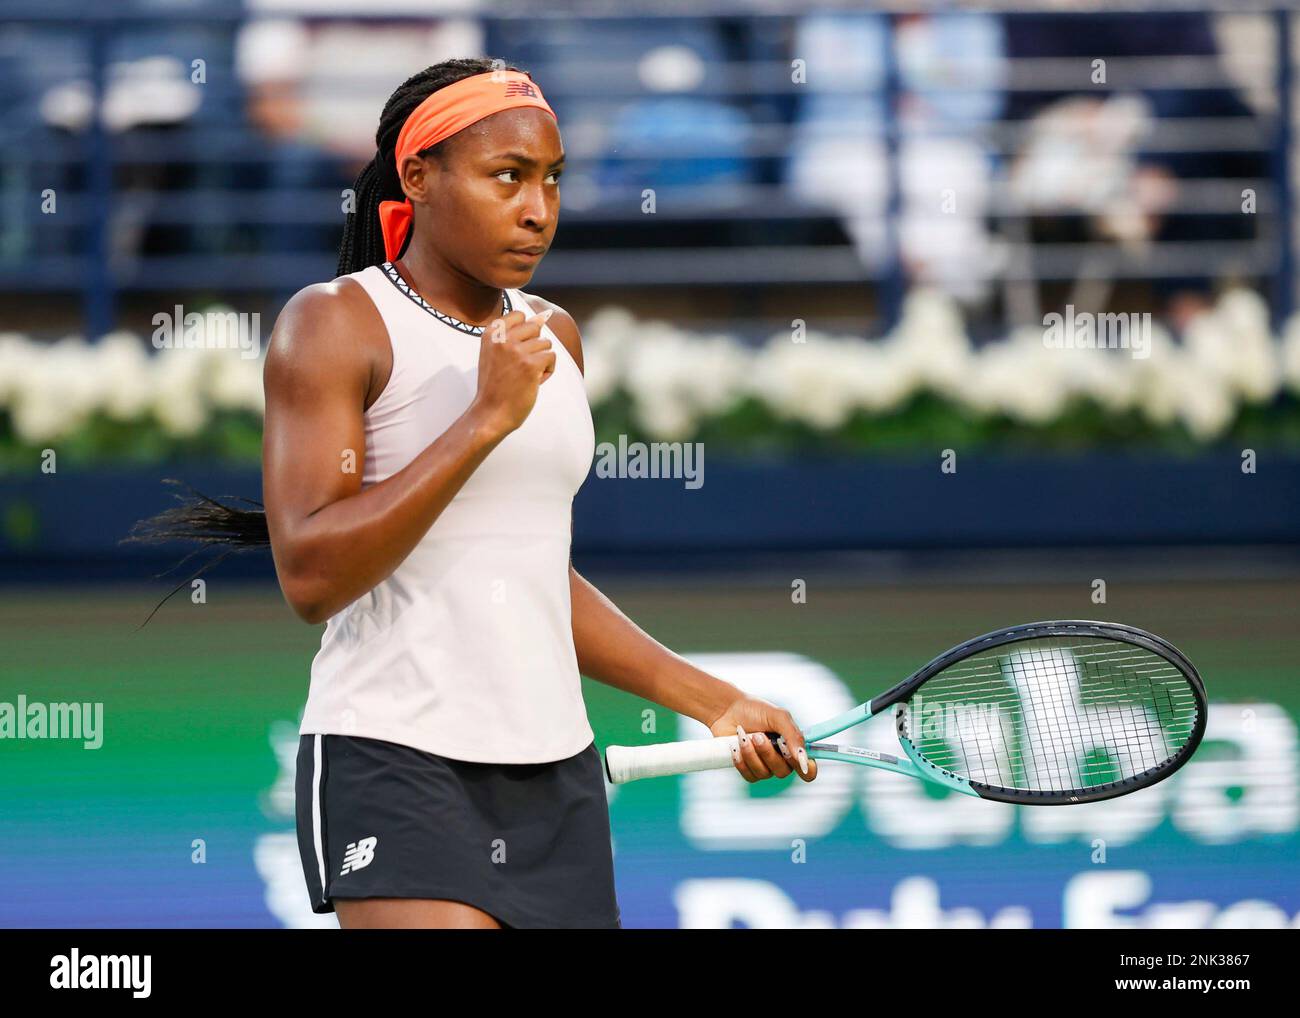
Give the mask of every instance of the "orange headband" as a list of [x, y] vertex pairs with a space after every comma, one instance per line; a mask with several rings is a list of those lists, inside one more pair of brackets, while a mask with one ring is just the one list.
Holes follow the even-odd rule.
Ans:
[[[408, 116], [399, 133], [395, 149], [395, 165], [399, 170], [405, 157], [419, 152], [495, 113], [517, 107], [536, 107], [556, 116], [538, 87], [526, 74], [517, 71], [495, 70], [465, 78], [432, 93]], [[413, 207], [408, 198], [400, 201], [382, 201], [378, 209], [387, 260], [393, 261], [401, 251], [413, 218]]]

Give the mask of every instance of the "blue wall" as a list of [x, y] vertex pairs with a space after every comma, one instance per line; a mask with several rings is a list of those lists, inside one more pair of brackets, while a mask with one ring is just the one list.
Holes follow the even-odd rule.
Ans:
[[[589, 478], [575, 502], [575, 555], [682, 555], [794, 550], [1162, 545], [1183, 544], [1300, 544], [1300, 460], [1262, 453], [1255, 474], [1242, 474], [1239, 456], [1229, 452], [1190, 459], [1096, 455], [1066, 458], [958, 458], [956, 473], [942, 474], [938, 461], [859, 459], [779, 463], [705, 462], [702, 487], [689, 490], [684, 480]], [[178, 477], [209, 494], [261, 497], [260, 472], [185, 464], [124, 471], [81, 471], [65, 467], [56, 474], [6, 478], [0, 485], [0, 580], [55, 578], [144, 578], [186, 550], [183, 546], [162, 550], [118, 545], [134, 521], [174, 504], [162, 477]], [[269, 555], [255, 553], [222, 565], [227, 574], [271, 575]]]

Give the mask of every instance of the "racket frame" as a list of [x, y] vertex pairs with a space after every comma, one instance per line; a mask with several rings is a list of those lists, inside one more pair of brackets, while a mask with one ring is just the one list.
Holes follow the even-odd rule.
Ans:
[[[893, 771], [993, 801], [1039, 805], [1074, 804], [1108, 799], [1146, 787], [1172, 774], [1186, 763], [1203, 738], [1208, 707], [1203, 682], [1193, 664], [1173, 645], [1155, 634], [1119, 623], [1079, 620], [1056, 620], [1017, 625], [978, 636], [953, 647], [880, 695], [839, 715], [806, 729], [809, 755], [821, 759], [832, 759]], [[1068, 637], [1104, 639], [1138, 646], [1170, 662], [1186, 679], [1196, 701], [1196, 718], [1187, 742], [1170, 758], [1155, 767], [1124, 779], [1085, 789], [1045, 791], [1008, 788], [975, 781], [943, 769], [924, 759], [905, 732], [906, 702], [924, 683], [954, 664], [985, 651], [1010, 644], [1046, 637]], [[825, 744], [821, 741], [897, 705], [895, 727], [905, 758]]]

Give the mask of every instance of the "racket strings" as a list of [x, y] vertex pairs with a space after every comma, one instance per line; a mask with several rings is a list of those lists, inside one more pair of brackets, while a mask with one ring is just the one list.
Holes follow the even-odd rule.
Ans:
[[1137, 646], [1102, 639], [1042, 638], [986, 651], [958, 662], [926, 682], [912, 697], [902, 714], [902, 730], [926, 761], [974, 780], [1005, 788], [1058, 791], [1088, 788], [1129, 778], [1161, 765], [1175, 755], [1188, 741], [1198, 713], [1198, 697], [1179, 668], [1158, 654]]

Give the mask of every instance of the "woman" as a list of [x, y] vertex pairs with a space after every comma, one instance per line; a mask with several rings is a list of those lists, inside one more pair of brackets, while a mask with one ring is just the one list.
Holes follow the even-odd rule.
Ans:
[[[377, 155], [355, 181], [355, 211], [347, 216], [337, 279], [297, 292], [278, 317], [265, 364], [264, 514], [218, 508], [228, 541], [268, 534], [280, 584], [291, 607], [305, 622], [327, 622], [301, 727], [297, 819], [303, 867], [315, 912], [335, 911], [344, 927], [618, 926], [604, 778], [581, 696], [579, 672], [700, 720], [716, 735], [742, 735], [734, 765], [746, 780], [817, 774], [790, 714], [689, 665], [639, 629], [570, 566], [571, 502], [591, 466], [594, 443], [578, 328], [565, 310], [521, 291], [554, 238], [564, 155], [555, 116], [529, 75], [499, 60], [443, 61], [408, 79], [386, 103], [377, 132]], [[212, 504], [190, 514], [212, 527]]]

